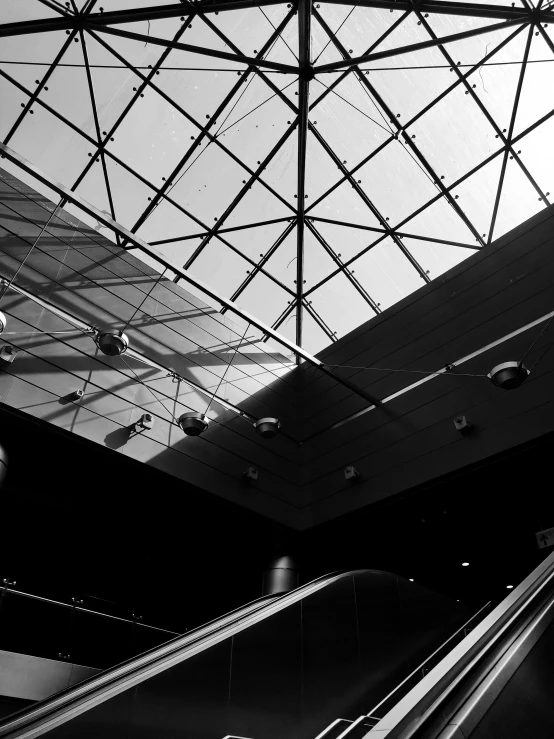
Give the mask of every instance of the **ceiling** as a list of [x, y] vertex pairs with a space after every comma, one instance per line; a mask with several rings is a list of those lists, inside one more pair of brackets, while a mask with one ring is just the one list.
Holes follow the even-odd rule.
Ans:
[[[152, 0], [26, 0], [4, 0], [0, 7], [0, 97], [0, 138], [10, 148], [159, 250], [169, 260], [310, 352], [318, 351], [447, 270], [548, 205], [552, 167], [547, 155], [554, 130], [551, 90], [554, 79], [553, 2], [464, 3], [436, 0], [419, 3], [361, 0], [349, 2], [248, 3], [230, 0], [171, 3]], [[119, 243], [123, 238], [70, 204], [65, 207]], [[13, 173], [36, 185], [10, 163]]]

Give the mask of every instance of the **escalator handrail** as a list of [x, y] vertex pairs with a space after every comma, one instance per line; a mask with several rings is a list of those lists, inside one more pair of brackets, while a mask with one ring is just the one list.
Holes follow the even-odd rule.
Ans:
[[[388, 739], [414, 739], [418, 734], [433, 718], [457, 688], [482, 665], [484, 661], [535, 603], [538, 598], [544, 595], [545, 588], [554, 584], [554, 551], [519, 585], [456, 647], [379, 721], [374, 730], [382, 736], [384, 732]], [[370, 739], [371, 729], [367, 736]]]
[[[186, 657], [218, 642], [277, 612], [340, 579], [358, 574], [381, 571], [364, 569], [360, 570], [343, 570], [322, 576], [290, 592], [270, 598], [266, 596], [251, 602], [252, 608], [244, 612], [245, 607], [235, 610], [224, 616], [161, 645], [60, 692], [0, 722], [0, 737], [27, 737], [36, 736], [125, 690], [170, 666], [168, 662], [183, 661]], [[46, 730], [43, 724], [51, 724]]]
[[482, 616], [484, 612], [491, 606], [492, 601], [489, 601], [474, 614], [468, 620], [417, 667], [384, 698], [365, 716], [368, 718], [373, 718], [380, 720], [375, 713], [410, 680], [419, 672], [423, 670], [428, 664], [432, 660], [452, 642], [462, 632], [469, 627], [471, 623]]

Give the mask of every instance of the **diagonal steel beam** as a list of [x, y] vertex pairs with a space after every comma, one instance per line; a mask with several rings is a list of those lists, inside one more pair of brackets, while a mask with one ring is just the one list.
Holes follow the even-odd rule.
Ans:
[[408, 11], [416, 8], [423, 13], [498, 19], [511, 19], [522, 14], [522, 8], [505, 5], [491, 4], [482, 4], [462, 2], [457, 2], [453, 0], [423, 0], [414, 4], [411, 0], [319, 0], [326, 5], [340, 4], [345, 6], [354, 5], [358, 7], [368, 7], [381, 10], [400, 11]]
[[[465, 78], [463, 82], [466, 89], [466, 94], [470, 95], [474, 101], [495, 131], [495, 135], [505, 143], [509, 143], [509, 139], [504, 136], [505, 131], [500, 128], [485, 106], [481, 99], [475, 92], [472, 87]], [[541, 189], [521, 159], [517, 151], [509, 145], [509, 153], [519, 166], [541, 199], [548, 203], [545, 193]], [[441, 44], [439, 50], [458, 77], [462, 79], [462, 74], [449, 53]], [[421, 23], [432, 38], [438, 38], [419, 9], [416, 13]], [[526, 26], [521, 26], [522, 30]]]
[[[294, 228], [296, 224], [296, 220], [292, 219], [286, 229], [281, 234], [265, 254], [260, 254], [261, 259], [233, 294], [230, 299], [233, 303], [236, 301], [252, 281], [258, 272], [263, 271], [264, 267], [270, 259]], [[222, 314], [226, 309], [222, 309]]]
[[304, 246], [305, 224], [305, 188], [307, 144], [309, 117], [309, 94], [310, 82], [314, 77], [314, 70], [311, 60], [311, 28], [312, 6], [313, 0], [298, 0], [299, 73], [298, 153], [297, 180], [298, 215], [297, 220], [296, 301], [296, 343], [301, 346], [303, 337], [302, 333], [304, 277]]
[[[90, 21], [98, 29], [103, 26], [151, 21], [158, 19], [166, 19], [183, 16], [196, 15], [197, 7], [189, 8], [179, 3], [134, 8], [126, 10], [118, 10], [91, 14]], [[72, 29], [74, 25], [74, 15], [68, 8], [56, 6], [46, 0], [40, 1], [65, 16], [64, 18], [47, 18], [9, 23], [0, 25], [0, 37], [59, 31]], [[251, 0], [219, 0], [204, 6], [201, 13], [214, 14], [221, 12], [251, 8], [252, 4]], [[282, 4], [282, 0], [256, 0], [256, 6], [268, 6]], [[82, 12], [87, 10], [87, 5]]]
[[[210, 131], [227, 106], [254, 71], [254, 67], [250, 66], [240, 77], [228, 94], [220, 104], [205, 126], [200, 128], [200, 133], [195, 139], [193, 145], [187, 150], [162, 187], [158, 189], [155, 197], [134, 225], [131, 231], [136, 231], [145, 221], [156, 206], [160, 198], [164, 196], [174, 179], [179, 175], [182, 169], [206, 137], [217, 142], [217, 137], [211, 135]], [[292, 9], [285, 17], [261, 49], [258, 56], [265, 55], [282, 32], [295, 13]], [[252, 175], [253, 171], [239, 160], [240, 165]]]
[[529, 13], [523, 12], [521, 16], [507, 21], [454, 34], [439, 38], [400, 47], [357, 57], [349, 57], [341, 61], [318, 66], [314, 69], [316, 74], [338, 70], [346, 67], [350, 67], [365, 63], [371, 62], [434, 47], [440, 44], [446, 44], [503, 29], [512, 26], [528, 23], [529, 19]]
[[[473, 245], [441, 238], [429, 237], [406, 232], [400, 232], [395, 228], [391, 228], [400, 238], [409, 238], [419, 240], [430, 241], [434, 243], [454, 246], [478, 251], [481, 247]], [[322, 217], [310, 216], [309, 220], [313, 222], [320, 222], [362, 230], [383, 234], [388, 233], [382, 228], [378, 228], [355, 223], [346, 222], [334, 219], [330, 219]]]
[[306, 311], [314, 320], [331, 341], [332, 342], [337, 342], [337, 332], [333, 331], [313, 307], [311, 301], [304, 300], [304, 308]]
[[[246, 230], [279, 223], [290, 222], [292, 218], [288, 217], [283, 217], [281, 218], [271, 219], [264, 221], [219, 229], [218, 233], [227, 233]], [[210, 230], [199, 233], [184, 235], [150, 242], [152, 246], [155, 246], [200, 238], [207, 236]]]
[[153, 45], [185, 51], [190, 53], [222, 59], [255, 67], [261, 67], [291, 74], [297, 74], [298, 71], [296, 67], [266, 60], [256, 57], [250, 57], [183, 43], [132, 32], [126, 31], [108, 26], [99, 27], [86, 21], [83, 21], [83, 27], [92, 30]]
[[311, 219], [307, 219], [306, 224], [310, 231], [329, 255], [333, 261], [357, 291], [373, 310], [376, 315], [382, 312], [380, 308], [361, 284], [354, 276], [353, 272], [347, 267], [341, 259], [341, 254], [337, 254], [311, 222]]
[[[102, 140], [93, 82], [92, 78], [84, 32], [81, 30], [79, 31], [86, 74], [90, 100], [93, 113], [93, 118], [97, 140], [99, 147]], [[100, 158], [102, 166], [104, 179], [111, 215], [114, 220], [116, 220], [115, 209], [109, 179], [106, 161], [105, 152], [101, 149], [99, 149]], [[118, 245], [121, 243], [117, 234], [116, 238]]]
[[[142, 83], [134, 92], [134, 94], [108, 132], [103, 132], [104, 138], [101, 142], [99, 149], [105, 150], [109, 142], [125, 119], [127, 115], [142, 95], [147, 83], [158, 73], [160, 68], [172, 51], [167, 48], [161, 55], [150, 71], [146, 76], [141, 75]], [[186, 21], [177, 31], [173, 39], [177, 41], [188, 28], [192, 22], [194, 15], [191, 14]], [[90, 160], [73, 185], [72, 190], [76, 189], [94, 163], [94, 159]], [[106, 48], [113, 53], [111, 47], [93, 33], [90, 33], [92, 37]], [[198, 5], [197, 9], [202, 7], [202, 2]]]
[[[412, 125], [423, 116], [464, 81], [483, 64], [497, 53], [520, 33], [524, 30], [524, 26], [520, 26], [497, 46], [485, 55], [485, 57], [460, 77], [406, 123], [402, 128], [406, 129]], [[307, 212], [311, 211], [323, 200], [348, 179], [348, 175], [353, 175], [373, 158], [379, 154], [382, 150], [396, 138], [398, 134], [393, 133], [391, 136], [360, 161], [356, 166], [351, 169], [333, 185], [319, 197], [307, 208]]]
[[221, 231], [221, 227], [229, 217], [264, 171], [284, 145], [293, 132], [296, 127], [296, 121], [285, 131], [273, 148], [251, 176], [249, 180], [245, 181], [244, 185], [224, 212], [218, 219], [213, 228], [203, 238], [201, 242], [187, 261], [183, 268], [189, 269], [215, 235]]
[[[93, 147], [97, 146], [97, 142], [74, 124], [60, 114], [39, 98], [36, 102], [47, 110], [82, 137]], [[134, 170], [121, 159], [106, 149], [105, 154], [140, 181], [155, 192], [159, 190], [144, 177]], [[170, 196], [165, 193], [164, 197], [168, 202], [206, 231], [209, 231], [209, 227]], [[253, 267], [257, 267], [256, 262], [251, 259], [221, 235], [216, 234], [217, 238], [230, 249]], [[271, 280], [289, 294], [295, 294], [273, 275], [262, 268], [261, 271]], [[0, 68], [0, 76], [5, 78], [26, 94], [31, 95], [20, 83], [12, 78]], [[61, 208], [66, 203], [62, 199]], [[92, 156], [93, 161], [97, 155]], [[71, 188], [74, 192], [75, 185]]]
[[[448, 201], [458, 215], [474, 235], [477, 241], [483, 244], [480, 234], [457, 203], [455, 198], [446, 191], [441, 179], [423, 154], [405, 130], [406, 126], [402, 126], [396, 117], [374, 87], [368, 80], [367, 76], [362, 73], [358, 66], [354, 64], [354, 71], [360, 82], [382, 109], [397, 131], [397, 138], [401, 135], [407, 146], [418, 160], [437, 189], [443, 192]], [[416, 268], [422, 277], [428, 281], [428, 277], [399, 239], [394, 239], [401, 249]], [[349, 53], [338, 39], [333, 36], [332, 41], [343, 57], [349, 58]], [[315, 10], [319, 22], [327, 33], [332, 34], [328, 26]]]
[[[260, 173], [256, 174], [245, 162], [223, 143], [219, 139], [218, 135], [210, 133], [210, 128], [217, 122], [217, 113], [223, 108], [224, 102], [219, 106], [216, 112], [204, 127], [180, 105], [152, 81], [152, 74], [145, 76], [107, 43], [92, 31], [90, 35], [94, 38], [142, 80], [141, 90], [149, 87], [153, 90], [171, 105], [199, 130], [200, 134], [186, 153], [187, 161], [203, 139], [206, 138], [227, 154], [233, 160], [294, 213], [296, 212], [293, 206], [273, 188], [262, 179]], [[135, 225], [132, 230], [139, 227], [155, 208], [159, 200], [155, 197], [143, 214], [144, 219], [139, 225]], [[172, 177], [166, 178], [166, 183], [161, 188], [154, 188], [165, 197], [164, 193], [170, 186], [176, 176], [175, 171]], [[106, 136], [103, 146], [108, 146], [108, 136]], [[233, 89], [237, 88], [241, 83], [237, 83]]]
[[31, 109], [32, 106], [36, 101], [42, 91], [46, 86], [48, 81], [54, 72], [62, 58], [77, 35], [77, 30], [71, 31], [63, 45], [41, 80], [37, 80], [38, 85], [36, 89], [29, 99], [12, 127], [4, 139], [4, 143], [8, 144], [14, 135], [27, 114]]
[[430, 282], [430, 279], [424, 269], [413, 256], [390, 226], [386, 219], [374, 204], [357, 181], [349, 174], [347, 169], [344, 164], [314, 126], [310, 125], [310, 129], [321, 145], [339, 169], [347, 179], [365, 204], [375, 217], [381, 224], [387, 236], [390, 236], [394, 242], [425, 282]]
[[178, 274], [183, 280], [202, 292], [211, 299], [225, 307], [263, 332], [295, 354], [301, 357], [337, 382], [343, 385], [369, 403], [378, 405], [380, 402], [348, 380], [337, 375], [320, 360], [283, 336], [220, 294], [205, 283], [182, 270], [178, 265], [174, 264], [147, 243], [119, 224], [106, 214], [61, 184], [55, 181], [20, 155], [0, 142], [0, 159], [5, 158], [49, 188], [84, 212], [91, 216], [122, 238], [132, 243], [142, 252], [154, 260], [160, 265]]
[[[369, 54], [383, 42], [390, 34], [394, 32], [399, 25], [409, 16], [411, 11], [409, 9], [399, 17], [386, 30], [364, 53]], [[310, 106], [310, 112], [321, 103], [324, 98], [329, 94], [347, 77], [351, 74], [351, 70], [349, 69], [339, 75], [333, 81]]]
[[534, 26], [530, 25], [522, 63], [518, 80], [510, 121], [507, 137], [508, 144], [504, 152], [496, 196], [489, 230], [488, 243], [490, 244], [492, 240], [498, 212], [504, 181], [508, 159], [508, 155], [510, 150], [508, 147], [512, 137], [523, 83], [533, 34]]

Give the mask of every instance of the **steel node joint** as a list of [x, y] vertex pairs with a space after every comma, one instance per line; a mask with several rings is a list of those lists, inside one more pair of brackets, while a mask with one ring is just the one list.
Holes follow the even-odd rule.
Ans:
[[311, 63], [305, 63], [299, 67], [299, 71], [298, 73], [300, 80], [307, 82], [312, 81], [315, 77], [315, 66]]

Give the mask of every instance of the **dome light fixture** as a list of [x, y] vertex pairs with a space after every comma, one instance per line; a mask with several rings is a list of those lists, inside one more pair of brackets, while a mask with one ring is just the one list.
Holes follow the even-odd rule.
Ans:
[[520, 361], [508, 361], [495, 366], [490, 372], [488, 376], [495, 386], [505, 390], [509, 390], [518, 388], [528, 376], [530, 372]]
[[7, 319], [4, 313], [0, 312], [0, 334], [5, 330], [7, 323]]
[[207, 417], [205, 414], [197, 412], [188, 412], [181, 415], [178, 420], [178, 423], [181, 429], [189, 436], [198, 436], [204, 432], [208, 428], [209, 422]]
[[254, 423], [254, 427], [259, 435], [266, 439], [273, 438], [278, 434], [281, 426], [280, 421], [276, 418], [270, 417], [266, 417], [260, 419]]
[[129, 341], [127, 336], [122, 331], [110, 330], [105, 330], [98, 333], [95, 338], [96, 343], [101, 352], [108, 356], [118, 356], [124, 354], [127, 350], [129, 346]]

